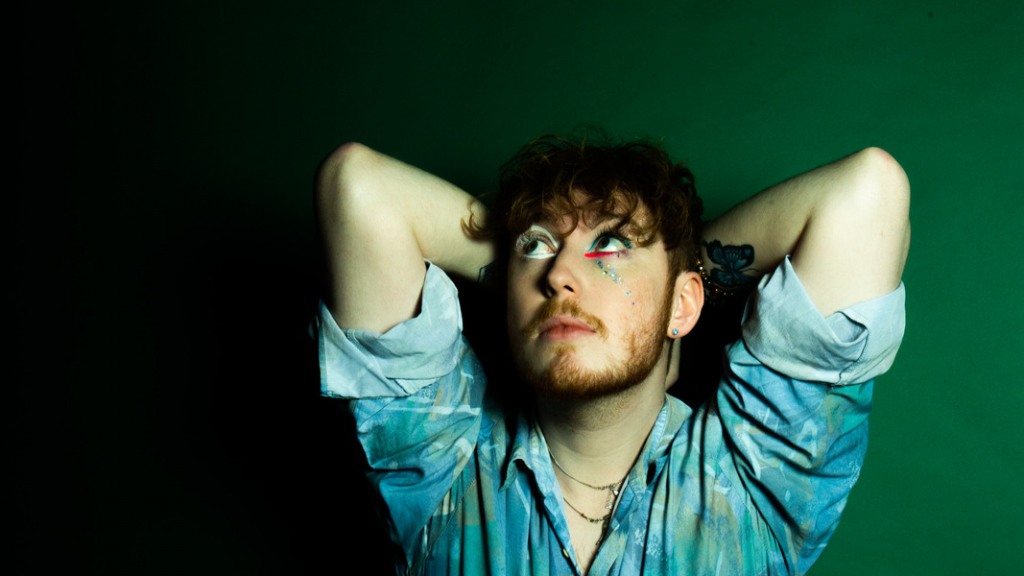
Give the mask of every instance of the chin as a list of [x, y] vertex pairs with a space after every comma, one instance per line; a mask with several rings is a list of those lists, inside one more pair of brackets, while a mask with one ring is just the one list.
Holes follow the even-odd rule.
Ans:
[[626, 356], [632, 359], [624, 361], [617, 366], [598, 370], [588, 369], [568, 351], [561, 351], [547, 368], [542, 371], [521, 368], [520, 373], [536, 394], [541, 397], [558, 400], [590, 400], [615, 395], [630, 389], [642, 383], [650, 374], [657, 362], [658, 356], [650, 356], [638, 359], [634, 356]]
[[510, 342], [513, 347], [514, 357], [522, 379], [540, 397], [564, 400], [587, 400], [615, 395], [635, 387], [646, 380], [667, 350], [666, 340], [661, 327], [668, 325], [668, 307], [662, 313], [663, 322], [651, 322], [645, 330], [639, 328], [627, 334], [619, 341], [593, 345], [584, 342], [576, 344], [569, 343], [540, 345], [536, 342], [528, 343], [517, 333], [510, 331]]

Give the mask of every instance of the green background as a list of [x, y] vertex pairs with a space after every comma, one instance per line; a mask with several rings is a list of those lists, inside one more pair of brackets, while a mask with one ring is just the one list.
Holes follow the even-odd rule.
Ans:
[[904, 278], [908, 292], [906, 337], [894, 368], [877, 382], [868, 461], [833, 540], [812, 575], [1012, 574], [1021, 568], [1024, 462], [1022, 412], [1024, 193], [1024, 4], [1017, 1], [703, 2], [548, 2], [91, 3], [71, 10], [28, 7], [20, 25], [24, 80], [13, 89], [21, 95], [16, 232], [20, 323], [15, 358], [26, 369], [9, 420], [16, 446], [16, 564], [24, 574], [59, 568], [81, 573], [346, 573], [368, 557], [378, 567], [384, 552], [365, 523], [369, 505], [351, 475], [357, 461], [335, 405], [317, 397], [316, 359], [305, 330], [317, 298], [317, 250], [311, 203], [312, 176], [319, 160], [343, 141], [358, 141], [439, 175], [476, 194], [495, 188], [497, 165], [534, 136], [597, 124], [618, 135], [662, 137], [675, 158], [688, 160], [711, 217], [772, 183], [867, 146], [881, 146], [900, 161], [911, 179], [913, 242]]

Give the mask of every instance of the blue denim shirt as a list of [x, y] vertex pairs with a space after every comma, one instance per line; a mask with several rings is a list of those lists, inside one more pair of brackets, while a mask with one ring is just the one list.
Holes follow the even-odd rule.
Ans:
[[[822, 318], [787, 260], [763, 280], [746, 306], [741, 339], [727, 347], [727, 365], [716, 395], [696, 411], [669, 395], [611, 514], [609, 530], [588, 573], [621, 575], [800, 574], [816, 560], [833, 532], [864, 461], [873, 378], [890, 367], [904, 332], [904, 288]], [[322, 394], [349, 400], [370, 469], [367, 475], [387, 506], [386, 525], [406, 556], [398, 571], [419, 574], [579, 574], [561, 496], [541, 429], [523, 414], [507, 412], [487, 393], [486, 376], [464, 337], [456, 288], [440, 269], [431, 265], [426, 274], [420, 314], [384, 333], [340, 329], [323, 303], [317, 321]]]

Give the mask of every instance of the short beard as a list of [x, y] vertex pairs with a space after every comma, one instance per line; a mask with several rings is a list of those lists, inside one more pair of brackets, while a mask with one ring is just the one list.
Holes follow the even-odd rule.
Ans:
[[649, 376], [660, 358], [664, 348], [666, 328], [670, 319], [673, 296], [671, 289], [659, 312], [656, 323], [651, 326], [638, 326], [626, 339], [627, 359], [616, 366], [600, 372], [590, 370], [571, 357], [574, 348], [570, 345], [559, 346], [549, 368], [538, 374], [525, 368], [528, 364], [522, 356], [524, 352], [522, 348], [517, 351], [521, 376], [538, 396], [555, 400], [590, 400], [619, 394], [640, 384]]

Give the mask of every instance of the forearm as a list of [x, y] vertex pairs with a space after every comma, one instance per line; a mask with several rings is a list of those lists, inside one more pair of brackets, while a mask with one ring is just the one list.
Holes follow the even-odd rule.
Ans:
[[[898, 286], [909, 245], [909, 185], [901, 168], [887, 153], [876, 148], [869, 148], [776, 185], [743, 202], [704, 227], [702, 259], [710, 270], [730, 271], [730, 264], [720, 250], [709, 253], [708, 248], [717, 248], [716, 242], [733, 249], [730, 255], [752, 256], [749, 261], [732, 259], [733, 274], [715, 274], [721, 282], [732, 283], [723, 288], [734, 289], [773, 270], [788, 253], [799, 277], [821, 313], [827, 315], [854, 304], [889, 292]], [[746, 253], [738, 249], [743, 246], [750, 246]]]
[[476, 220], [485, 217], [485, 207], [465, 192], [439, 178], [357, 144], [347, 144], [331, 154], [317, 172], [315, 195], [317, 217], [325, 252], [328, 280], [326, 301], [340, 327], [383, 331], [417, 314], [425, 274], [424, 257], [448, 272], [474, 278], [479, 269], [493, 260], [493, 247], [490, 243], [470, 240], [464, 233], [461, 224], [472, 213]]

